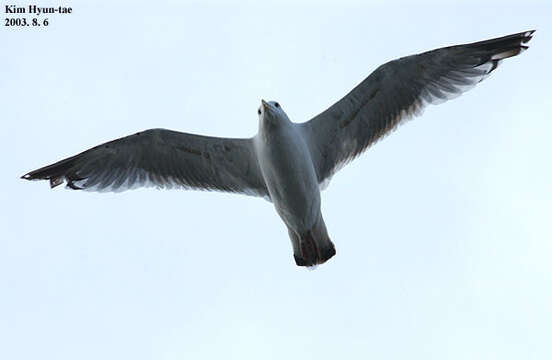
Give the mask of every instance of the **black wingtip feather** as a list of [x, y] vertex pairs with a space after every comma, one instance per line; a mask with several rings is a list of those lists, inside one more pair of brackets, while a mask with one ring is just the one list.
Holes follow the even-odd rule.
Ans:
[[536, 30], [528, 30], [530, 31], [525, 31], [501, 37], [480, 41], [472, 43], [466, 45], [473, 47], [483, 47], [486, 45], [491, 45], [491, 47], [512, 45], [518, 42], [518, 46], [526, 43], [530, 41], [532, 37]]
[[[535, 30], [530, 30], [502, 37], [481, 41], [469, 44], [467, 44], [467, 48], [475, 48], [479, 50], [491, 52], [495, 54], [504, 53], [512, 50], [521, 49], [526, 49], [529, 47], [522, 44], [527, 44], [531, 40]], [[515, 56], [520, 52], [514, 53], [513, 51], [512, 55], [505, 57]]]
[[466, 49], [474, 50], [478, 52], [479, 62], [476, 66], [482, 65], [486, 63], [491, 63], [491, 67], [486, 73], [490, 73], [496, 69], [502, 60], [519, 55], [521, 53], [530, 47], [526, 45], [521, 45], [527, 43], [531, 40], [535, 30], [531, 30], [496, 38], [477, 42], [464, 45]]
[[28, 180], [49, 180], [50, 186], [52, 188], [62, 184], [66, 178], [69, 182], [73, 180], [78, 180], [77, 177], [72, 174], [72, 170], [74, 163], [76, 157], [71, 157], [52, 164], [32, 171], [22, 176], [21, 175], [21, 179]]

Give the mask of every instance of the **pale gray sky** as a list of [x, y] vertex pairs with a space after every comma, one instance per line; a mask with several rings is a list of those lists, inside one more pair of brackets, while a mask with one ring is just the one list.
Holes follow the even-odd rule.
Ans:
[[[298, 3], [147, 2], [115, 1], [104, 2], [70, 1], [74, 14], [50, 16], [49, 28], [1, 28], [2, 49], [0, 95], [2, 103], [0, 254], [0, 359], [365, 359], [551, 359], [552, 233], [549, 219], [552, 200], [550, 154], [551, 2], [415, 2]], [[323, 214], [338, 255], [313, 272], [295, 266], [287, 231], [270, 203], [260, 199], [220, 193], [144, 189], [117, 194], [102, 194], [49, 189], [47, 182], [30, 183], [19, 179], [21, 174], [109, 140], [155, 126], [208, 135], [244, 137], [257, 133], [257, 109], [261, 98], [279, 101], [293, 121], [304, 122], [339, 99], [380, 64], [395, 58], [449, 45], [486, 39], [537, 28], [530, 50], [505, 62], [486, 81], [458, 99], [426, 109], [424, 116], [410, 121], [337, 174], [323, 196]]]

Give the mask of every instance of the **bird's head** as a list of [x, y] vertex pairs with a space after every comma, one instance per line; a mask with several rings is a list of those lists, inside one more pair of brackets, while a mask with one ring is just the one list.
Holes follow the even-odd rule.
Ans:
[[290, 121], [287, 115], [283, 110], [279, 103], [274, 101], [269, 101], [261, 100], [261, 105], [258, 109], [257, 112], [259, 116], [259, 126], [262, 128], [269, 129], [275, 127], [277, 127], [283, 123], [281, 122], [288, 122]]

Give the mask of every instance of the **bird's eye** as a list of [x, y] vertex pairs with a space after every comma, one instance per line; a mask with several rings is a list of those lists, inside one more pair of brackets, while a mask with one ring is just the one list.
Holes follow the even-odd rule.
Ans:
[[260, 116], [261, 114], [261, 109], [259, 108], [257, 112]]
[[275, 102], [274, 106], [275, 104], [275, 107], [280, 107], [279, 103], [277, 102]]

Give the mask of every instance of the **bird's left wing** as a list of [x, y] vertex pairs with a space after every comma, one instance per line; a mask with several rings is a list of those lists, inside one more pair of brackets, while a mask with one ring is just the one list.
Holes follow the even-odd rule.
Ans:
[[496, 68], [501, 60], [518, 54], [527, 48], [524, 44], [530, 40], [534, 30], [474, 43], [442, 48], [431, 51], [394, 60], [382, 65], [347, 95], [329, 108], [309, 121], [299, 125], [307, 141], [316, 169], [319, 183], [326, 183], [338, 169], [361, 153], [370, 145], [388, 133], [407, 118], [420, 113], [427, 103], [440, 103], [459, 95], [481, 81]]
[[151, 186], [162, 188], [173, 188], [173, 187], [234, 192], [268, 198], [268, 192], [257, 161], [252, 139], [236, 139], [209, 137], [161, 129], [152, 129], [105, 143], [53, 164], [30, 172], [21, 178], [31, 180], [49, 180], [52, 188], [66, 181], [69, 188], [97, 191], [122, 191], [138, 187]]

